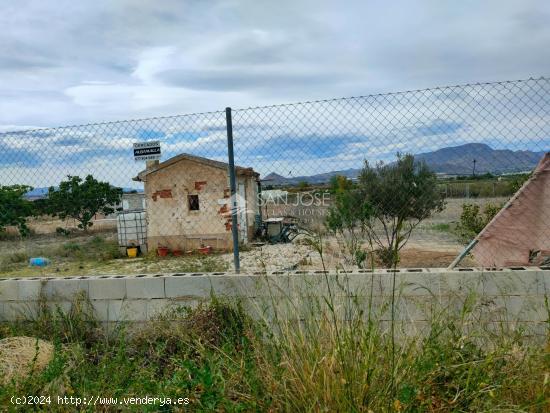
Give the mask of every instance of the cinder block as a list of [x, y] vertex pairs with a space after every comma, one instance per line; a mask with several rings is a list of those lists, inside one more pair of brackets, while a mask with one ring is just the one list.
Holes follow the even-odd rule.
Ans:
[[49, 301], [47, 304], [48, 309], [53, 312], [57, 314], [60, 310], [63, 314], [69, 314], [72, 308], [73, 304], [71, 301]]
[[[440, 274], [424, 273], [398, 273], [396, 281], [396, 289], [402, 296], [431, 296], [441, 294], [440, 281]], [[390, 281], [389, 289], [391, 293], [391, 279]]]
[[167, 316], [171, 309], [178, 306], [175, 302], [165, 298], [163, 299], [152, 299], [147, 302], [147, 319], [151, 320], [160, 316]]
[[537, 272], [539, 280], [540, 290], [539, 289], [540, 294], [546, 295], [550, 297], [550, 270], [539, 270]]
[[482, 289], [483, 295], [493, 296], [518, 294], [525, 292], [525, 288], [530, 289], [527, 285], [533, 281], [533, 277], [525, 272], [523, 272], [521, 282], [514, 272], [507, 271], [495, 272], [490, 272], [484, 272], [480, 277], [482, 281]]
[[148, 300], [142, 299], [138, 299], [136, 300], [129, 300], [123, 301], [120, 309], [118, 321], [147, 321], [147, 306]]
[[234, 296], [266, 294], [268, 290], [266, 285], [262, 280], [258, 280], [253, 277], [245, 276], [191, 276], [187, 277], [166, 277], [165, 282], [166, 298], [195, 298], [202, 299], [210, 297], [211, 293], [220, 296], [227, 296], [234, 297]]
[[47, 281], [43, 280], [25, 280], [19, 280], [18, 295], [18, 299], [21, 301], [34, 300], [38, 300], [40, 297], [43, 289]]
[[467, 295], [471, 293], [483, 294], [483, 283], [482, 274], [476, 271], [468, 272], [451, 271], [449, 272], [442, 272], [438, 274], [439, 278], [439, 295]]
[[196, 277], [167, 277], [165, 280], [166, 297], [169, 298], [194, 297], [202, 298], [210, 296], [212, 286], [209, 277], [203, 276], [198, 276]]
[[0, 301], [16, 301], [18, 298], [19, 283], [18, 280], [12, 279], [2, 279], [0, 282]]
[[89, 296], [90, 300], [123, 299], [126, 297], [126, 278], [111, 278], [107, 279], [95, 278], [89, 280]]
[[532, 296], [526, 295], [520, 296], [506, 296], [494, 297], [492, 301], [495, 303], [494, 307], [494, 311], [489, 314], [490, 321], [501, 322], [537, 322], [546, 320], [548, 314], [545, 305], [543, 296], [537, 295]]
[[170, 301], [172, 310], [173, 309], [180, 309], [182, 310], [186, 308], [191, 309], [195, 309], [205, 300], [199, 300], [191, 298], [174, 298], [172, 299], [166, 299]]
[[16, 301], [12, 301], [8, 302], [4, 302], [4, 307], [3, 311], [6, 320], [10, 321], [25, 320], [30, 320], [35, 319], [38, 313], [38, 303], [35, 301], [22, 302]]
[[165, 298], [165, 277], [147, 277], [139, 278], [131, 277], [126, 279], [126, 298], [130, 299], [147, 298]]
[[84, 279], [75, 278], [71, 279], [58, 279], [48, 280], [43, 287], [43, 291], [44, 297], [50, 300], [56, 300], [60, 301], [67, 300], [72, 301], [79, 294], [84, 293], [85, 296], [88, 296], [89, 288], [89, 279]]
[[100, 299], [96, 300], [90, 300], [90, 302], [94, 310], [95, 315], [98, 321], [102, 322], [106, 322], [109, 321], [108, 311], [109, 307], [109, 301], [107, 300], [103, 300]]
[[283, 275], [267, 276], [236, 276], [232, 277], [235, 281], [238, 290], [236, 294], [241, 296], [258, 297], [262, 296], [273, 297], [284, 297], [293, 294], [299, 295], [305, 291], [310, 291], [314, 288], [308, 288], [304, 286], [305, 282], [301, 278], [306, 275], [300, 275], [293, 278], [287, 274]]
[[108, 320], [109, 322], [113, 322], [122, 321], [121, 318], [121, 309], [123, 304], [123, 300], [107, 300], [108, 316]]

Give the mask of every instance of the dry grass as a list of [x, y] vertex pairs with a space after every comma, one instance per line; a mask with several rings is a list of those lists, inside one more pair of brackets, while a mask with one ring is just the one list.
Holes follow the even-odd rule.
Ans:
[[50, 343], [46, 341], [31, 337], [9, 337], [4, 339], [0, 340], [0, 376], [4, 385], [12, 381], [28, 376], [32, 373], [39, 373], [44, 370], [53, 358], [54, 350], [54, 346]]
[[[466, 300], [462, 307], [444, 306], [435, 311], [424, 329], [399, 335], [394, 345], [387, 324], [379, 318], [389, 303], [379, 305], [370, 312], [368, 304], [349, 300], [347, 318], [334, 317], [330, 297], [323, 297], [316, 303], [306, 301], [300, 310], [292, 312], [293, 318], [251, 318], [238, 302], [214, 299], [194, 309], [177, 310], [137, 329], [127, 329], [122, 324], [108, 334], [97, 326], [85, 301], [77, 300], [67, 315], [44, 307], [36, 319], [26, 323], [10, 325], [0, 333], [9, 336], [31, 335], [56, 342], [55, 356], [46, 369], [17, 384], [0, 384], [0, 405], [7, 405], [12, 394], [51, 394], [85, 396], [91, 392], [108, 397], [120, 397], [145, 394], [156, 396], [189, 397], [191, 402], [186, 411], [378, 412], [469, 412], [488, 411], [545, 412], [550, 408], [550, 349], [539, 341], [530, 338], [528, 331], [510, 328], [490, 331], [483, 322], [486, 310], [482, 303]], [[35, 338], [28, 338], [24, 366], [35, 354]], [[62, 407], [51, 405], [49, 411], [63, 411]], [[284, 303], [291, 298], [279, 298], [277, 304]], [[9, 354], [13, 354], [18, 347], [10, 346]], [[115, 408], [104, 407], [104, 411], [119, 411]]]

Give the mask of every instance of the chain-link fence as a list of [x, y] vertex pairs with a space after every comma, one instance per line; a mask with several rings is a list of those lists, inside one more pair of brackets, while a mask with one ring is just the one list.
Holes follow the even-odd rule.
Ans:
[[[550, 258], [550, 145], [550, 80], [542, 78], [522, 81], [477, 84], [161, 118], [4, 133], [0, 135], [0, 184], [1, 270], [4, 274], [99, 273], [170, 271], [218, 271], [233, 266], [233, 235], [240, 240], [240, 259], [243, 270], [378, 267], [445, 267], [449, 265], [498, 267], [507, 266], [547, 265]], [[150, 142], [150, 148], [161, 146], [161, 160], [134, 161], [134, 143]], [[234, 188], [228, 170], [228, 132], [233, 133], [235, 165]], [[28, 258], [47, 257], [49, 266], [28, 268]], [[323, 259], [315, 252], [322, 244]], [[227, 114], [232, 124], [228, 130]]]

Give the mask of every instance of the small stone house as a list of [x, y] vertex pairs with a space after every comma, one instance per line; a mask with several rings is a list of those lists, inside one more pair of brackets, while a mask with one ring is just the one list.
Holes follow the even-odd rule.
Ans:
[[[147, 217], [147, 245], [149, 250], [153, 251], [162, 246], [183, 251], [192, 250], [205, 246], [210, 246], [215, 249], [232, 249], [230, 189], [228, 169], [229, 164], [188, 154], [180, 154], [161, 163], [157, 161], [147, 163], [147, 169], [141, 172], [133, 179], [144, 183], [145, 202]], [[252, 169], [236, 166], [239, 241], [243, 243], [250, 241], [254, 235], [259, 214], [258, 190], [259, 174]]]

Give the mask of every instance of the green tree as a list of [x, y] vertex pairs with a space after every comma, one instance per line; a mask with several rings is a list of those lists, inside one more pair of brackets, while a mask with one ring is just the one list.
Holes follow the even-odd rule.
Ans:
[[482, 231], [485, 227], [503, 207], [503, 204], [498, 205], [489, 203], [484, 206], [483, 213], [481, 213], [480, 205], [474, 204], [468, 204], [466, 203], [462, 205], [462, 212], [460, 218], [460, 222], [458, 226], [458, 231], [464, 240], [470, 240], [475, 237], [478, 233]]
[[[391, 267], [399, 263], [399, 253], [418, 224], [435, 212], [441, 211], [444, 207], [444, 198], [438, 188], [436, 176], [424, 162], [415, 162], [413, 154], [402, 155], [398, 154], [395, 162], [388, 164], [380, 163], [373, 167], [366, 161], [359, 177], [357, 188], [349, 192], [353, 200], [344, 202], [336, 201], [327, 219], [327, 226], [334, 231], [341, 231], [343, 227], [348, 233], [351, 226], [364, 232], [385, 267]], [[336, 219], [340, 215], [340, 220]]]
[[31, 202], [23, 198], [24, 195], [32, 189], [32, 187], [24, 185], [13, 185], [11, 186], [0, 186], [0, 231], [4, 231], [7, 226], [16, 226], [22, 236], [28, 235], [29, 231], [26, 221], [27, 217], [31, 216], [33, 210]]
[[298, 184], [298, 189], [301, 190], [305, 190], [309, 188], [310, 186], [308, 182], [304, 180], [305, 181], [300, 181]]
[[44, 215], [48, 215], [48, 199], [46, 198], [41, 198], [34, 200], [32, 203], [32, 215], [35, 217], [39, 217]]
[[371, 221], [373, 212], [371, 206], [367, 203], [363, 202], [357, 191], [345, 190], [339, 190], [334, 196], [334, 205], [329, 209], [326, 220], [326, 225], [329, 230], [340, 235], [345, 242], [346, 247], [356, 265], [361, 268], [367, 257], [367, 253], [362, 247], [362, 241], [368, 234], [367, 230]]
[[330, 189], [332, 192], [337, 193], [352, 189], [353, 185], [352, 181], [346, 177], [342, 175], [335, 175], [330, 178], [329, 185]]
[[100, 213], [107, 215], [113, 213], [116, 205], [120, 202], [122, 195], [122, 189], [111, 186], [108, 182], [101, 182], [95, 179], [92, 175], [88, 175], [84, 180], [77, 176], [68, 176], [68, 180], [61, 182], [58, 188], [50, 187], [48, 193], [47, 210], [49, 214], [57, 216], [62, 219], [69, 218], [73, 218], [79, 222], [78, 227], [86, 231], [93, 224], [91, 221], [95, 214]]
[[373, 228], [369, 231], [371, 236], [378, 247], [378, 253], [381, 260], [388, 268], [399, 262], [399, 252], [405, 245], [414, 229], [421, 222], [436, 212], [442, 211], [444, 207], [444, 199], [438, 187], [435, 173], [429, 169], [425, 162], [415, 162], [414, 156], [409, 154], [405, 155], [398, 154], [396, 162], [387, 165], [380, 163], [372, 168], [367, 161], [359, 177], [362, 199], [371, 206], [375, 220], [383, 227], [382, 236]]

